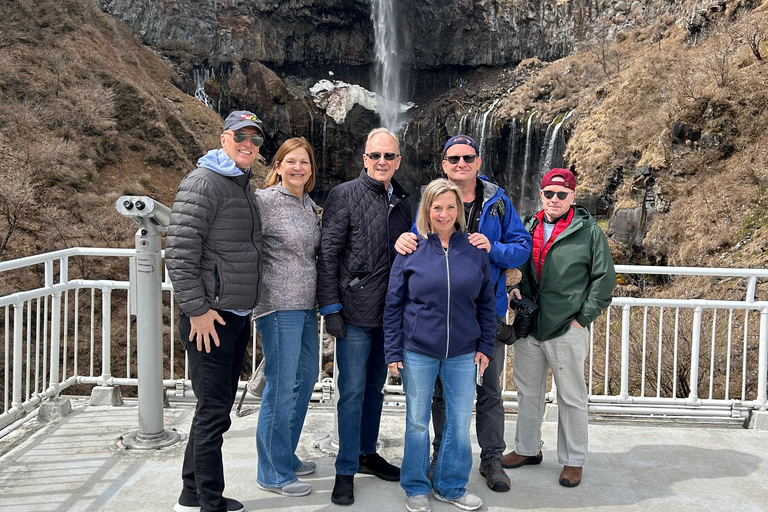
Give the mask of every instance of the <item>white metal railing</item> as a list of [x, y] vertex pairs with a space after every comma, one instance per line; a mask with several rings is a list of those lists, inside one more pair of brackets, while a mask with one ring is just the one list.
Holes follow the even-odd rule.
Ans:
[[[746, 289], [737, 300], [661, 299], [638, 297], [614, 297], [611, 308], [591, 327], [589, 356], [584, 372], [589, 386], [590, 411], [609, 414], [699, 417], [742, 420], [751, 409], [766, 410], [766, 377], [768, 373], [768, 302], [754, 300], [757, 279], [768, 279], [768, 270], [617, 266], [617, 272], [624, 275], [706, 276], [744, 280]], [[35, 409], [43, 399], [57, 396], [62, 390], [80, 385], [137, 387], [135, 332], [135, 319], [130, 314], [128, 267], [124, 261], [135, 256], [134, 249], [74, 248], [0, 263], [0, 285], [14, 272], [23, 272], [26, 280], [38, 281], [27, 289], [0, 296], [0, 351], [3, 349], [1, 429]], [[184, 350], [176, 341], [176, 310], [172, 289], [166, 277], [163, 283], [164, 353], [163, 381], [171, 398], [193, 397]], [[71, 258], [93, 258], [100, 264], [89, 272], [109, 274], [99, 279], [69, 279]], [[318, 377], [314, 399], [329, 398], [332, 384], [321, 381], [323, 366], [323, 322], [317, 339], [321, 349], [318, 364]], [[506, 363], [502, 378], [505, 406], [516, 407], [516, 394], [511, 377], [511, 365]], [[388, 384], [385, 390], [391, 401], [402, 401], [402, 386]], [[250, 359], [252, 371], [259, 360], [254, 349]], [[556, 396], [552, 389], [547, 398], [554, 403]], [[88, 388], [74, 388], [73, 392], [86, 392]], [[513, 351], [507, 350], [509, 362]]]

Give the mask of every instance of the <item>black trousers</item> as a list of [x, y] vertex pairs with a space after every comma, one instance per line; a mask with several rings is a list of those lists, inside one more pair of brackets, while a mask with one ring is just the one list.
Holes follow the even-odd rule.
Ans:
[[[484, 373], [483, 386], [477, 386], [476, 419], [476, 431], [478, 442], [481, 448], [481, 460], [485, 460], [502, 457], [506, 447], [504, 439], [504, 411], [499, 378], [504, 366], [504, 344], [496, 339], [493, 357]], [[432, 404], [432, 417], [435, 434], [433, 441], [433, 452], [439, 451], [445, 420], [445, 406], [441, 381], [438, 376], [435, 386]]]
[[189, 317], [181, 313], [179, 319], [179, 334], [187, 353], [193, 390], [197, 398], [197, 404], [189, 435], [182, 468], [183, 494], [191, 498], [197, 498], [203, 512], [226, 512], [227, 506], [222, 494], [224, 489], [224, 478], [221, 448], [223, 443], [223, 435], [231, 426], [230, 414], [236, 395], [246, 349], [250, 338], [250, 316], [241, 316], [223, 311], [219, 311], [227, 325], [214, 324], [221, 345], [217, 347], [212, 344], [210, 353], [197, 350], [196, 342], [188, 341], [191, 328]]

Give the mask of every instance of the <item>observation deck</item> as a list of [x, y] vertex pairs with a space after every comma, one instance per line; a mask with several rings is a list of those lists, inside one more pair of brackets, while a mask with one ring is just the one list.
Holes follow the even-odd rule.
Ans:
[[[768, 302], [758, 298], [768, 279], [768, 270], [616, 266], [628, 285], [617, 289], [610, 309], [590, 327], [590, 351], [585, 367], [590, 413], [590, 449], [581, 486], [572, 489], [559, 486], [556, 450], [556, 394], [549, 389], [542, 464], [508, 470], [513, 489], [506, 493], [490, 492], [478, 471], [480, 451], [473, 436], [474, 463], [468, 488], [482, 497], [485, 510], [768, 510], [768, 420], [766, 392], [768, 373]], [[181, 489], [180, 468], [194, 402], [184, 351], [176, 339], [177, 308], [168, 277], [156, 280], [162, 315], [156, 335], [147, 337], [141, 326], [141, 306], [148, 302], [135, 285], [135, 275], [147, 267], [146, 255], [132, 249], [74, 248], [0, 263], [0, 395], [0, 510], [109, 511], [171, 511]], [[333, 341], [320, 322], [318, 377], [298, 452], [300, 457], [318, 462], [318, 472], [303, 479], [314, 486], [309, 497], [287, 498], [257, 489], [255, 432], [258, 413], [235, 418], [223, 444], [228, 495], [243, 501], [247, 510], [322, 510], [338, 508], [329, 501], [333, 484], [334, 380], [326, 371], [334, 359]], [[380, 453], [397, 464], [402, 460], [405, 414], [402, 387], [392, 378], [384, 388], [386, 403], [380, 438]], [[405, 496], [399, 485], [360, 474], [355, 480], [356, 502], [349, 510], [403, 511]], [[508, 450], [513, 450], [517, 397], [511, 374], [513, 350], [508, 350], [506, 368], [502, 376]], [[707, 285], [715, 298], [658, 298], [658, 281]], [[167, 447], [128, 450], [127, 433], [154, 433], [169, 432]], [[146, 367], [156, 364], [156, 389], [148, 392], [158, 409], [150, 413], [139, 413], [147, 402]], [[262, 355], [251, 347], [247, 358], [252, 372]], [[146, 342], [162, 351], [155, 362], [141, 345]], [[455, 510], [453, 506], [431, 500], [434, 511]], [[259, 401], [249, 397], [244, 406], [253, 410]], [[9, 289], [10, 282], [26, 284], [24, 289]]]

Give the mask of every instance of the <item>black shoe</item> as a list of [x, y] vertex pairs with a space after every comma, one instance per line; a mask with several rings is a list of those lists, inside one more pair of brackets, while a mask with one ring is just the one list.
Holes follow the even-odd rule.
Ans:
[[359, 455], [359, 466], [358, 473], [373, 475], [385, 481], [400, 481], [400, 468], [397, 467], [389, 463], [377, 453], [372, 453], [374, 454]]
[[506, 492], [510, 490], [510, 480], [502, 467], [501, 458], [492, 458], [481, 461], [479, 471], [486, 479], [487, 484], [490, 489], [497, 492]]
[[[179, 498], [177, 503], [174, 507], [174, 512], [199, 512], [201, 508], [197, 497], [192, 498], [182, 493]], [[225, 497], [228, 512], [243, 512], [244, 508], [243, 504], [236, 500]]]
[[331, 497], [332, 503], [339, 505], [350, 505], [354, 503], [354, 475], [342, 475], [336, 474], [335, 478], [335, 482]]
[[433, 480], [433, 476], [434, 470], [438, 457], [438, 452], [434, 451], [432, 455], [430, 463], [430, 467], [428, 475], [428, 479], [431, 481]]

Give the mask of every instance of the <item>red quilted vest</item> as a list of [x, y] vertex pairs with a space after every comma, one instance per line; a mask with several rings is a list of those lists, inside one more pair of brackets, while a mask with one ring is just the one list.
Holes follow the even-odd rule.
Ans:
[[542, 210], [534, 216], [539, 220], [532, 234], [533, 243], [532, 252], [533, 260], [536, 271], [537, 281], [540, 281], [541, 272], [546, 255], [557, 236], [565, 230], [570, 224], [574, 215], [574, 210], [571, 208], [565, 219], [557, 222], [551, 236], [545, 245], [544, 242], [544, 211]]

